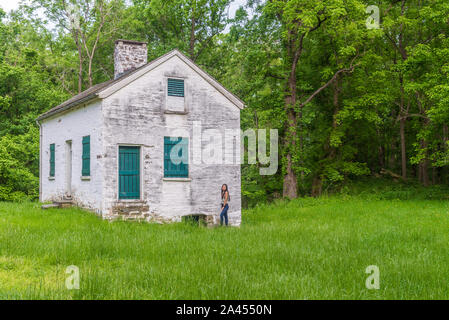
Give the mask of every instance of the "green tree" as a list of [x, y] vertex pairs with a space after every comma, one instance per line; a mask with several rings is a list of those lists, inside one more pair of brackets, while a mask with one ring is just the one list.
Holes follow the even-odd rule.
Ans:
[[141, 31], [148, 40], [151, 47], [155, 50], [157, 55], [170, 49], [177, 48], [186, 52], [193, 61], [196, 61], [210, 49], [215, 39], [226, 27], [228, 20], [227, 11], [231, 0], [176, 0], [172, 1], [154, 0], [134, 0], [135, 6], [134, 11], [137, 18], [142, 22], [141, 27]]

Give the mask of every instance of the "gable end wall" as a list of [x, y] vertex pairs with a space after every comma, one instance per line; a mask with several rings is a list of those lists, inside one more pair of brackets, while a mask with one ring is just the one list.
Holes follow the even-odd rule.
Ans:
[[[103, 100], [103, 109], [104, 125], [103, 129], [104, 147], [103, 161], [105, 173], [104, 178], [104, 196], [102, 205], [105, 216], [113, 218], [130, 212], [120, 212], [120, 208], [131, 205], [134, 216], [136, 214], [147, 220], [168, 221], [179, 221], [183, 215], [194, 214], [203, 214], [212, 215], [217, 223], [220, 207], [220, 188], [223, 183], [228, 183], [231, 196], [229, 215], [231, 224], [240, 226], [241, 216], [241, 186], [240, 166], [237, 161], [233, 165], [193, 164], [191, 153], [189, 160], [189, 172], [191, 181], [166, 181], [163, 176], [163, 136], [184, 136], [188, 133], [190, 152], [192, 147], [193, 121], [201, 121], [202, 129], [216, 129], [224, 135], [225, 129], [240, 130], [240, 110], [179, 58], [175, 56]], [[142, 194], [140, 201], [118, 201], [118, 145], [137, 145], [141, 147], [141, 190]], [[185, 102], [188, 112], [184, 114], [174, 114], [165, 112], [167, 99], [166, 90], [166, 77], [185, 78]], [[186, 134], [180, 133], [182, 129]], [[202, 146], [207, 146], [205, 141]]]

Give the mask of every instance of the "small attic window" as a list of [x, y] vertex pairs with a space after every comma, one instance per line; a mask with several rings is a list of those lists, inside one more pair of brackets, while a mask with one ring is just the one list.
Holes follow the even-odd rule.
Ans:
[[178, 79], [168, 78], [168, 96], [180, 97], [184, 97], [184, 80], [182, 79]]

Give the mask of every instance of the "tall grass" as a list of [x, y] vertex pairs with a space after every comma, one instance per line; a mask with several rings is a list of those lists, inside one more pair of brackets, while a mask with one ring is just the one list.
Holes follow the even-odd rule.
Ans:
[[[429, 201], [370, 200], [351, 196], [341, 196], [317, 199], [303, 199], [260, 206], [243, 212], [243, 225], [239, 228], [204, 228], [181, 223], [168, 225], [128, 222], [107, 222], [77, 208], [41, 210], [37, 203], [0, 203], [0, 299], [412, 299], [449, 298], [449, 256], [447, 248], [449, 241], [449, 203], [445, 201]], [[69, 265], [78, 265], [81, 278], [79, 291], [65, 289], [66, 269]], [[365, 268], [370, 265], [377, 265], [380, 270], [380, 290], [367, 290]]]

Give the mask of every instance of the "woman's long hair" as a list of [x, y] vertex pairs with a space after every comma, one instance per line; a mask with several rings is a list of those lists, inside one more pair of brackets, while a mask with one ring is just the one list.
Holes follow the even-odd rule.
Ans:
[[[228, 192], [228, 201], [230, 201], [230, 195], [229, 193], [227, 184], [223, 184], [221, 188], [221, 198], [223, 199], [225, 195], [226, 192]], [[225, 188], [227, 189], [223, 190], [223, 186], [227, 187]]]

